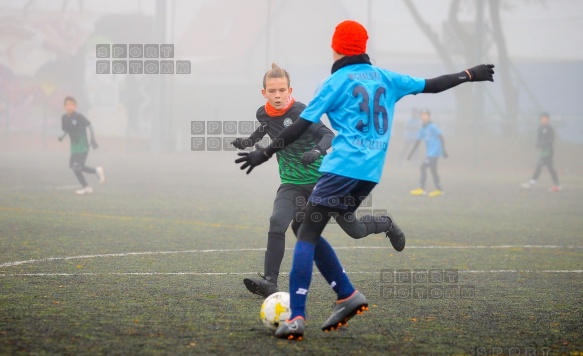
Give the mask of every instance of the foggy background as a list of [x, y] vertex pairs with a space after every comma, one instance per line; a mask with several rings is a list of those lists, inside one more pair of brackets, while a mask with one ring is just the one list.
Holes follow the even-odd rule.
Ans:
[[[368, 53], [375, 64], [394, 71], [426, 78], [459, 71], [479, 63], [495, 63], [495, 83], [466, 84], [441, 94], [408, 96], [396, 105], [390, 152], [399, 153], [404, 137], [404, 126], [414, 109], [429, 108], [433, 119], [443, 130], [451, 155], [466, 164], [476, 165], [487, 158], [499, 161], [510, 151], [521, 151], [529, 174], [535, 163], [534, 141], [540, 112], [548, 111], [557, 134], [559, 169], [579, 169], [583, 130], [581, 95], [583, 91], [583, 48], [580, 37], [583, 32], [583, 3], [578, 0], [316, 0], [198, 0], [18, 1], [0, 0], [0, 149], [5, 152], [24, 150], [68, 151], [68, 144], [58, 142], [64, 96], [71, 95], [78, 99], [78, 110], [92, 122], [101, 150], [105, 152], [191, 152], [191, 121], [254, 121], [257, 108], [266, 102], [260, 93], [263, 75], [273, 61], [290, 72], [293, 97], [308, 104], [318, 84], [329, 75], [332, 62], [330, 44], [335, 25], [346, 19], [357, 20], [366, 26], [369, 32]], [[188, 60], [191, 64], [191, 74], [96, 74], [96, 44], [138, 44], [174, 44], [174, 60]]]

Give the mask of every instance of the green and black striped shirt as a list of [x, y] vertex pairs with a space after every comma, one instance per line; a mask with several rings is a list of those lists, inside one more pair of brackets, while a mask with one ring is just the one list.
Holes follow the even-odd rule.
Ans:
[[[331, 147], [331, 142], [334, 137], [333, 132], [327, 127], [321, 123], [316, 124], [312, 124], [308, 130], [299, 138], [290, 145], [276, 153], [279, 167], [280, 180], [282, 184], [294, 184], [298, 185], [309, 184], [315, 184], [321, 175], [319, 168], [322, 161], [322, 156], [312, 164], [306, 165], [301, 162], [301, 158], [304, 152], [317, 149], [324, 153]], [[300, 102], [295, 102], [283, 115], [275, 117], [271, 117], [266, 113], [265, 106], [260, 107], [257, 112], [256, 117], [261, 124], [258, 128], [250, 137], [253, 143], [257, 143], [267, 134], [271, 140], [275, 140], [286, 127], [290, 125], [299, 118], [306, 105]]]

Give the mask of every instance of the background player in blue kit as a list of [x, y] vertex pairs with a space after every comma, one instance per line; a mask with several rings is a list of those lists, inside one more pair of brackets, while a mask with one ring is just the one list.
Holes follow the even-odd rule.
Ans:
[[257, 166], [268, 160], [273, 154], [294, 141], [314, 122], [318, 122], [325, 113], [330, 120], [332, 128], [338, 132], [332, 143], [333, 151], [326, 155], [320, 168], [322, 174], [317, 183], [302, 214], [292, 224], [292, 228], [297, 237], [290, 276], [290, 294], [291, 316], [277, 328], [275, 337], [302, 340], [305, 329], [304, 323], [307, 295], [310, 287], [314, 262], [323, 276], [336, 293], [338, 299], [331, 315], [320, 328], [325, 331], [333, 330], [346, 324], [349, 319], [368, 308], [367, 298], [354, 288], [330, 244], [321, 235], [331, 216], [352, 213], [380, 180], [390, 138], [395, 103], [406, 95], [422, 93], [437, 93], [469, 81], [493, 81], [493, 65], [480, 65], [461, 72], [426, 80], [396, 73], [372, 65], [366, 52], [367, 30], [356, 21], [344, 21], [336, 27], [332, 40], [333, 58], [332, 75], [321, 84], [314, 97], [297, 120], [280, 133], [277, 143], [256, 151], [240, 153], [236, 163], [242, 163], [241, 169], [247, 169], [248, 174]]
[[[437, 197], [442, 195], [443, 193], [437, 168], [438, 159], [442, 156], [447, 159], [444, 139], [440, 129], [431, 120], [431, 116], [429, 110], [423, 109], [420, 114], [422, 122], [422, 126], [418, 133], [418, 137], [408, 157], [409, 161], [419, 145], [421, 141], [425, 141], [426, 145], [426, 158], [423, 162], [420, 168], [421, 170], [420, 187], [409, 193], [416, 196], [422, 196], [427, 195], [430, 197]], [[428, 194], [425, 189], [428, 167], [430, 169], [433, 179], [435, 189]]]
[[421, 123], [419, 115], [419, 110], [413, 107], [410, 118], [405, 122], [404, 129], [404, 135], [405, 141], [403, 147], [399, 156], [399, 166], [402, 166], [403, 160], [407, 157], [410, 150], [414, 145], [417, 140], [419, 130], [421, 126]]
[[76, 194], [90, 194], [93, 190], [88, 184], [83, 173], [89, 173], [98, 175], [99, 183], [103, 183], [105, 178], [103, 168], [101, 167], [92, 168], [85, 165], [89, 150], [89, 142], [87, 136], [87, 129], [89, 130], [91, 147], [95, 150], [98, 146], [95, 140], [91, 124], [88, 119], [76, 111], [76, 102], [75, 98], [69, 96], [64, 99], [64, 107], [66, 112], [62, 117], [62, 126], [63, 134], [58, 138], [61, 142], [68, 134], [71, 142], [71, 153], [69, 165], [82, 187], [81, 189], [76, 190]]

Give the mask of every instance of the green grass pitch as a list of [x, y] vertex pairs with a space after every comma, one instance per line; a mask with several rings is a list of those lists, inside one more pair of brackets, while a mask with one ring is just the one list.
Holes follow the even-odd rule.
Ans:
[[[563, 174], [563, 192], [548, 194], [546, 172], [537, 188], [529, 191], [518, 187], [531, 170], [509, 169], [488, 174], [445, 161], [440, 167], [447, 195], [435, 199], [412, 197], [407, 192], [417, 186], [418, 168], [411, 162], [402, 167], [387, 167], [382, 181], [372, 193], [372, 205], [363, 210], [388, 209], [408, 236], [406, 250], [397, 254], [381, 234], [354, 241], [333, 224], [323, 233], [335, 248], [354, 285], [369, 298], [370, 311], [351, 320], [348, 327], [332, 333], [322, 333], [319, 327], [329, 314], [335, 297], [320, 275], [315, 273], [308, 300], [307, 331], [301, 343], [276, 339], [260, 324], [259, 313], [262, 299], [247, 292], [241, 279], [262, 271], [268, 221], [278, 181], [275, 162], [268, 162], [247, 176], [234, 165], [235, 153], [197, 152], [179, 154], [131, 153], [112, 155], [98, 151], [89, 155], [88, 165], [104, 164], [108, 180], [100, 187], [93, 176], [87, 178], [94, 188], [92, 196], [75, 196], [75, 178], [67, 167], [67, 152], [0, 153], [0, 354], [142, 354], [361, 354], [438, 355], [537, 354], [583, 355], [583, 179], [580, 174]], [[287, 235], [280, 287], [286, 291], [294, 238], [290, 230]], [[428, 279], [439, 275], [453, 277], [449, 280]], [[394, 279], [398, 275], [417, 279]]]

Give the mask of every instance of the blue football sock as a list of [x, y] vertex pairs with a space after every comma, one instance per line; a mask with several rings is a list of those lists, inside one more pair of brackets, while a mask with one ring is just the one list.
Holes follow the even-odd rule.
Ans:
[[289, 277], [290, 281], [290, 301], [291, 313], [290, 320], [301, 315], [305, 320], [305, 311], [307, 295], [311, 281], [313, 268], [315, 245], [304, 241], [297, 241], [294, 250], [291, 272]]
[[336, 293], [339, 300], [347, 298], [352, 295], [355, 290], [338, 259], [331, 245], [321, 236], [315, 248], [314, 259], [319, 270], [326, 280]]

